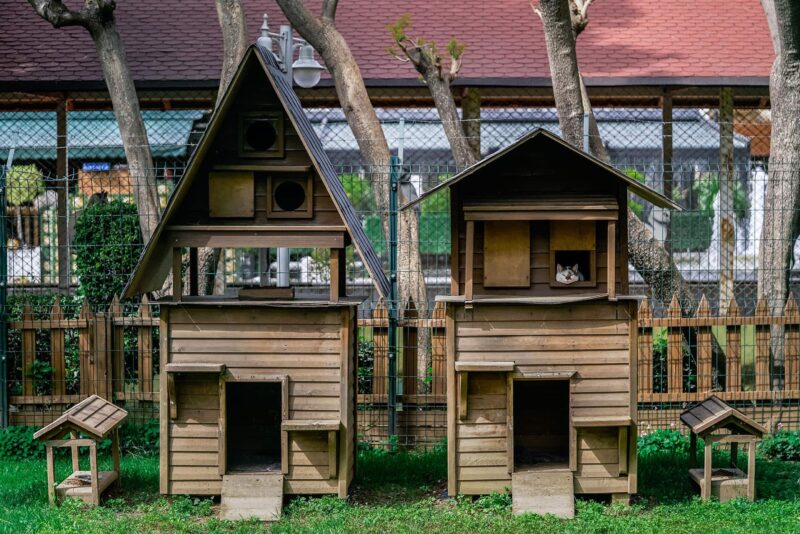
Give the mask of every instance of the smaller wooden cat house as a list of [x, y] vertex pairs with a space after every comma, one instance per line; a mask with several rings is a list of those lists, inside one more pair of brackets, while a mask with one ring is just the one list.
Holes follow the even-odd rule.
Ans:
[[[127, 298], [161, 288], [171, 269], [173, 296], [160, 299], [161, 419], [160, 489], [163, 494], [221, 495], [223, 517], [231, 518], [255, 516], [266, 520], [278, 518], [284, 494], [347, 494], [354, 472], [356, 441], [356, 311], [360, 300], [348, 297], [345, 273], [346, 248], [352, 244], [368, 271], [379, 296], [387, 296], [389, 286], [378, 259], [317, 136], [271, 52], [252, 46], [246, 53], [172, 197], [124, 293]], [[234, 295], [199, 295], [198, 249], [223, 248], [269, 249], [281, 247], [315, 249], [328, 256], [329, 288], [271, 286], [243, 287]]]
[[[701, 499], [707, 499], [714, 495], [722, 503], [735, 498], [744, 497], [751, 501], [755, 500], [755, 469], [756, 445], [767, 431], [764, 426], [756, 422], [717, 397], [713, 395], [707, 399], [681, 414], [680, 419], [690, 430], [690, 479], [700, 487]], [[723, 468], [712, 468], [712, 448], [714, 444], [730, 444], [730, 466]], [[738, 449], [740, 444], [747, 446], [748, 465], [746, 474], [738, 465]], [[696, 467], [698, 437], [704, 440], [704, 463], [702, 468]]]
[[[51, 505], [56, 504], [58, 500], [69, 497], [80, 499], [89, 504], [99, 505], [102, 494], [114, 483], [120, 483], [120, 457], [118, 428], [128, 415], [125, 410], [96, 395], [92, 395], [67, 410], [58, 418], [34, 434], [34, 439], [45, 443], [47, 462], [48, 496]], [[71, 448], [72, 474], [60, 483], [56, 483], [55, 476], [54, 448], [67, 447]], [[113, 461], [113, 471], [98, 471], [97, 450], [99, 443], [110, 436]], [[80, 470], [80, 448], [88, 446], [90, 466], [89, 470]]]
[[451, 295], [438, 298], [446, 303], [448, 426], [448, 493], [475, 495], [511, 489], [515, 512], [552, 513], [568, 517], [574, 513], [574, 494], [611, 494], [622, 501], [636, 491], [636, 424], [637, 300], [628, 295], [627, 217], [628, 191], [661, 207], [678, 208], [657, 192], [539, 128], [424, 194], [410, 206], [443, 188], [449, 188], [451, 203]]

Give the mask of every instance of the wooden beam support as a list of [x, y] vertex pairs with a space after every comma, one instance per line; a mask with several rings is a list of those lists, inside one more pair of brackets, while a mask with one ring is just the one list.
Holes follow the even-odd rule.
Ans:
[[465, 262], [465, 298], [468, 304], [473, 299], [474, 255], [474, 241], [475, 225], [474, 221], [466, 221], [466, 239]]
[[52, 506], [56, 504], [55, 477], [54, 456], [53, 451], [53, 447], [49, 445], [46, 445], [47, 469], [47, 478], [48, 496], [49, 504]]
[[330, 249], [330, 258], [329, 262], [330, 276], [330, 301], [337, 302], [346, 296], [346, 249], [341, 248]]
[[468, 372], [458, 372], [459, 396], [459, 407], [458, 411], [459, 419], [466, 419], [468, 411]]
[[175, 377], [174, 373], [166, 373], [167, 391], [168, 402], [168, 406], [169, 414], [168, 412], [169, 419], [173, 420], [177, 418], [177, 405], [176, 398]]
[[336, 430], [328, 430], [328, 453], [329, 475], [329, 479], [335, 479], [337, 476], [337, 465], [338, 453], [337, 442], [338, 442]]
[[608, 289], [607, 289], [609, 300], [616, 301], [616, 221], [607, 221], [607, 283]]
[[189, 294], [193, 296], [198, 296], [199, 278], [198, 250], [195, 246], [189, 249]]
[[218, 387], [219, 402], [218, 425], [218, 473], [225, 476], [227, 469], [227, 422], [226, 418], [227, 406], [226, 392], [227, 388], [227, 383], [224, 376], [220, 376]]
[[756, 442], [753, 441], [748, 444], [748, 466], [747, 475], [748, 479], [747, 496], [750, 501], [754, 501], [755, 497], [755, 479], [756, 457]]
[[182, 248], [178, 247], [172, 248], [172, 259], [173, 292], [172, 300], [179, 303], [182, 299], [183, 293], [182, 264]]
[[709, 499], [712, 494], [712, 442], [706, 438], [705, 442], [704, 455], [704, 469], [703, 473], [704, 477], [701, 492], [701, 499]]
[[629, 427], [625, 426], [620, 426], [618, 429], [618, 445], [619, 467], [619, 475], [626, 475], [628, 472], [628, 437]]

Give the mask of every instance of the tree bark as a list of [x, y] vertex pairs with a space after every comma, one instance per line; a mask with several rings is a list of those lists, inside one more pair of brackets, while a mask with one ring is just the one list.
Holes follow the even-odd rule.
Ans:
[[576, 37], [573, 28], [568, 0], [539, 0], [538, 12], [543, 24], [555, 103], [562, 137], [568, 142], [579, 148], [583, 147], [583, 97], [581, 89], [582, 84], [576, 54]]
[[476, 160], [481, 159], [481, 94], [480, 89], [473, 87], [469, 87], [463, 91], [461, 102], [462, 114], [462, 128]]
[[216, 106], [218, 106], [248, 46], [248, 40], [245, 19], [245, 11], [242, 0], [216, 0], [216, 7], [223, 40], [223, 59], [219, 90], [217, 95]]
[[[216, 8], [223, 41], [223, 60], [219, 87], [215, 107], [219, 107], [221, 101], [235, 73], [248, 46], [248, 41], [244, 6], [242, 0], [216, 0]], [[222, 294], [225, 288], [224, 269], [224, 249], [212, 249], [203, 247], [198, 250], [198, 291], [201, 295]]]
[[[778, 54], [773, 64], [770, 79], [770, 93], [772, 126], [769, 165], [769, 177], [765, 202], [766, 209], [764, 215], [758, 262], [758, 296], [765, 300], [771, 312], [777, 315], [781, 313], [788, 290], [788, 279], [792, 263], [794, 243], [797, 236], [798, 214], [800, 207], [800, 4], [791, 0], [771, 0], [776, 23], [773, 38]], [[783, 340], [777, 331], [772, 337], [773, 360], [779, 365], [783, 362]]]
[[719, 188], [720, 203], [719, 224], [719, 315], [726, 315], [730, 301], [734, 296], [734, 255], [735, 249], [734, 178], [734, 172], [733, 89], [724, 87], [720, 92], [719, 116], [720, 146]]
[[[323, 59], [333, 79], [340, 105], [359, 147], [380, 215], [387, 244], [389, 240], [388, 224], [390, 187], [389, 174], [390, 150], [376, 113], [372, 105], [359, 68], [347, 42], [335, 27], [336, 0], [323, 0], [322, 15], [318, 17], [314, 16], [303, 3], [293, 0], [276, 0], [283, 13], [302, 37], [317, 50]], [[404, 310], [408, 301], [412, 298], [421, 318], [427, 316], [427, 295], [419, 247], [419, 224], [416, 210], [406, 210], [398, 215], [398, 285], [399, 297], [398, 308]], [[427, 370], [426, 362], [430, 362], [430, 341], [428, 329], [420, 328], [418, 332], [418, 365]]]
[[108, 0], [86, 0], [84, 6], [76, 11], [68, 9], [61, 0], [28, 0], [39, 15], [57, 28], [68, 26], [80, 26], [87, 30], [92, 38], [98, 55], [119, 129], [133, 186], [133, 194], [137, 207], [142, 235], [145, 244], [150, 239], [159, 219], [160, 209], [155, 180], [155, 173], [148, 140], [133, 80], [128, 66], [123, 44], [116, 29], [114, 16], [115, 2]]

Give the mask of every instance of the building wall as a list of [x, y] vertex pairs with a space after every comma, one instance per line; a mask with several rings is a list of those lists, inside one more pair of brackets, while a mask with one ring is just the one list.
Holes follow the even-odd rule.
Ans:
[[[355, 414], [355, 315], [352, 309], [344, 307], [318, 308], [231, 307], [221, 308], [211, 305], [207, 307], [162, 308], [167, 328], [161, 346], [166, 348], [165, 363], [225, 363], [227, 377], [250, 380], [265, 376], [284, 375], [288, 377], [288, 420], [340, 419], [338, 474], [337, 478], [329, 478], [327, 432], [289, 432], [288, 437], [288, 455], [289, 471], [285, 478], [284, 493], [345, 493], [354, 474]], [[220, 494], [222, 476], [219, 472], [221, 437], [219, 428], [220, 406], [220, 378], [214, 373], [183, 373], [175, 379], [177, 419], [168, 420], [167, 479], [162, 481], [162, 492], [174, 494]], [[169, 414], [162, 410], [162, 428]]]
[[[570, 390], [571, 417], [573, 421], [590, 418], [601, 419], [630, 417], [635, 421], [636, 400], [635, 371], [635, 302], [597, 302], [554, 306], [475, 305], [470, 311], [459, 304], [448, 309], [449, 325], [453, 332], [448, 339], [455, 345], [447, 354], [455, 362], [515, 362], [515, 375], [537, 371], [576, 371]], [[502, 492], [511, 485], [509, 462], [508, 391], [508, 374], [497, 372], [469, 372], [466, 419], [458, 419], [459, 394], [453, 390], [448, 399], [451, 430], [455, 443], [451, 445], [450, 488], [458, 493], [481, 494], [496, 491]], [[619, 427], [575, 427], [571, 446], [576, 460], [575, 491], [579, 493], [608, 493], [627, 492], [636, 478], [620, 474]], [[627, 460], [635, 455], [635, 446], [628, 445]], [[452, 373], [451, 384], [456, 382], [454, 364], [447, 371]], [[530, 410], [546, 410], [547, 406], [531, 406]], [[630, 428], [630, 435], [635, 434], [635, 426]], [[628, 470], [635, 474], [635, 465]]]

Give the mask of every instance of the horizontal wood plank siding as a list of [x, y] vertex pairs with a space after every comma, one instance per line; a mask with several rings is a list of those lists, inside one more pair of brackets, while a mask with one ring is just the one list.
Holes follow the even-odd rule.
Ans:
[[[341, 393], [343, 351], [346, 358], [353, 358], [355, 350], [343, 348], [343, 321], [354, 321], [352, 313], [335, 309], [259, 308], [217, 309], [211, 305], [207, 308], [175, 308], [170, 311], [169, 363], [224, 363], [229, 378], [250, 380], [265, 377], [288, 376], [288, 418], [294, 420], [343, 420]], [[169, 479], [173, 493], [218, 494], [221, 489], [221, 476], [219, 472], [219, 376], [215, 374], [185, 373], [176, 377], [178, 418], [169, 422]], [[338, 493], [338, 477], [330, 479], [328, 432], [289, 432], [289, 471], [285, 478], [285, 493]], [[339, 469], [353, 477], [353, 446], [346, 450], [348, 461]], [[355, 424], [350, 424], [340, 445], [353, 442]]]
[[[453, 312], [455, 320], [455, 362], [514, 362], [517, 376], [538, 371], [577, 372], [570, 389], [571, 417], [625, 417], [631, 414], [631, 349], [629, 303], [590, 302], [556, 306], [524, 306], [476, 304], [470, 311], [458, 305]], [[456, 456], [458, 491], [467, 494], [479, 494], [503, 490], [511, 485], [508, 462], [507, 373], [469, 372], [466, 416], [456, 421]], [[627, 477], [619, 473], [618, 430], [615, 426], [577, 429], [575, 492], [592, 493], [627, 492]], [[529, 407], [534, 410], [547, 407]]]

